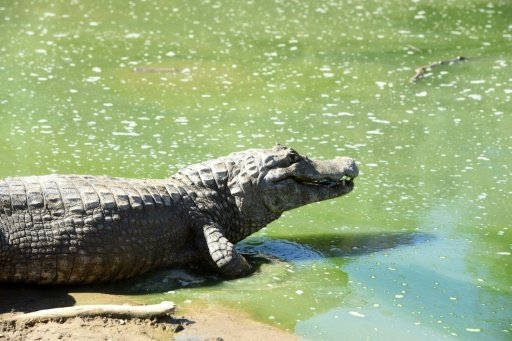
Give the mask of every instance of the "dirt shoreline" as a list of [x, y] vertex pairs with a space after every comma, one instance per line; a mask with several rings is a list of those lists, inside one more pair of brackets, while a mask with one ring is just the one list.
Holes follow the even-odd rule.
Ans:
[[[30, 289], [26, 290], [10, 290], [0, 287], [0, 341], [9, 340], [46, 340], [50, 341], [67, 340], [172, 340], [180, 341], [227, 340], [299, 340], [296, 336], [280, 329], [253, 320], [245, 313], [238, 310], [211, 303], [203, 303], [189, 304], [185, 307], [178, 306], [175, 314], [171, 317], [150, 320], [132, 319], [118, 319], [101, 317], [91, 318], [73, 318], [63, 321], [54, 321], [32, 324], [5, 322], [11, 317], [19, 313], [65, 305], [60, 301], [55, 301], [52, 291], [48, 292]], [[137, 303], [128, 301], [126, 296], [121, 296], [93, 293], [69, 293], [75, 304], [108, 303], [112, 304]]]

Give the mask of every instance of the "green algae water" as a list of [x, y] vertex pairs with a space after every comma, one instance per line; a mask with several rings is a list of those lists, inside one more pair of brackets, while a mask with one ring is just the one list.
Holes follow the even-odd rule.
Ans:
[[[341, 199], [314, 204], [291, 212], [238, 246], [259, 268], [251, 277], [226, 282], [187, 271], [163, 271], [112, 286], [126, 295], [148, 303], [172, 298], [181, 306], [196, 302], [217, 302], [245, 311], [260, 321], [287, 329], [306, 340], [381, 340], [412, 339], [510, 340], [512, 331], [512, 180], [512, 3], [508, 1], [397, 0], [393, 1], [0, 1], [0, 176], [70, 173], [163, 178], [177, 171], [181, 166], [252, 147], [269, 147], [278, 141], [314, 158], [354, 157], [362, 170], [353, 193]], [[435, 67], [414, 83], [409, 82], [418, 67], [464, 55], [468, 61]]]

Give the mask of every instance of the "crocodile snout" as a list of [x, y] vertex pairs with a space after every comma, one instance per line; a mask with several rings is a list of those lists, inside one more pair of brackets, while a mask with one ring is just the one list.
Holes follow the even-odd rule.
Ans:
[[344, 174], [346, 176], [353, 179], [357, 177], [359, 173], [359, 170], [355, 161], [355, 160], [349, 157], [336, 157], [334, 160], [335, 163], [337, 163]]

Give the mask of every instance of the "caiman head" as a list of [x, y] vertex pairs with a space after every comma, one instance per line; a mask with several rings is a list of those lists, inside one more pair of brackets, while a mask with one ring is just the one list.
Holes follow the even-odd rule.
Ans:
[[353, 159], [346, 157], [337, 157], [331, 160], [312, 160], [290, 148], [277, 144], [273, 149], [254, 149], [239, 153], [230, 154], [232, 160], [237, 159], [237, 171], [230, 174], [230, 189], [243, 216], [248, 217], [264, 216], [268, 218], [260, 220], [263, 225], [269, 223], [262, 220], [274, 220], [285, 211], [312, 203], [334, 198], [350, 193], [354, 187], [354, 179], [358, 174], [358, 169]]

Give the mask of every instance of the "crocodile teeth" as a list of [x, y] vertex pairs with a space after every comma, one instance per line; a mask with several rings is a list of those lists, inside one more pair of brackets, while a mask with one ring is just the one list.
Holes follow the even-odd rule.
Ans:
[[350, 177], [345, 175], [341, 179], [337, 181], [337, 184], [341, 184], [345, 186], [350, 184], [353, 180], [354, 179]]
[[344, 186], [351, 182], [353, 180], [351, 177], [344, 175], [341, 179], [337, 180], [327, 179], [323, 179], [310, 182], [307, 182], [310, 184], [331, 187], [338, 185], [344, 185]]

